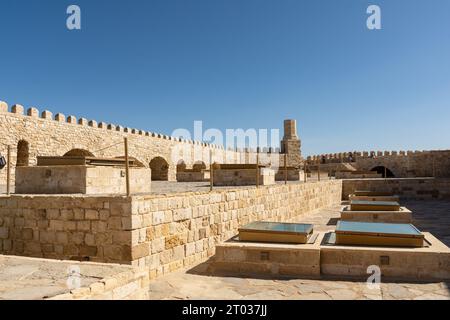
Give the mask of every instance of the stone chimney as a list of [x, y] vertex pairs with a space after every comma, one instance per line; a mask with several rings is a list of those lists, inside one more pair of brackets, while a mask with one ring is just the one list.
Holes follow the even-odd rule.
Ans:
[[297, 134], [297, 125], [296, 120], [285, 120], [284, 123], [284, 134], [283, 138], [281, 142], [281, 153], [294, 154], [301, 155], [301, 142]]

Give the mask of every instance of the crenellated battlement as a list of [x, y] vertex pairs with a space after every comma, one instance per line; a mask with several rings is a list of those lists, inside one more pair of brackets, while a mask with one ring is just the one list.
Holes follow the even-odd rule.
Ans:
[[[167, 135], [119, 125], [107, 122], [46, 110], [40, 111], [35, 105], [27, 108], [19, 104], [14, 104], [10, 108], [6, 102], [0, 101], [0, 128], [5, 134], [0, 147], [0, 154], [5, 154], [8, 145], [11, 151], [12, 175], [14, 176], [16, 166], [22, 166], [35, 165], [38, 156], [57, 156], [86, 154], [97, 157], [124, 157], [123, 137], [128, 137], [128, 154], [147, 167], [152, 168], [152, 180], [176, 180], [176, 166], [180, 160], [190, 165], [200, 161], [206, 163], [210, 161], [221, 163], [256, 163], [258, 150], [253, 148], [239, 148], [224, 146]], [[284, 155], [279, 155], [280, 148], [261, 148], [258, 152], [263, 153], [259, 159], [260, 163], [266, 163], [276, 166], [284, 160]], [[287, 161], [289, 166], [297, 166], [302, 163], [301, 155], [287, 152]], [[6, 170], [0, 170], [0, 188], [6, 174]]]
[[223, 146], [206, 143], [202, 141], [196, 141], [187, 139], [183, 139], [162, 134], [133, 128], [125, 127], [118, 125], [103, 122], [99, 122], [95, 120], [88, 120], [85, 118], [81, 118], [77, 119], [77, 117], [73, 115], [66, 116], [64, 113], [54, 113], [48, 110], [45, 110], [40, 113], [36, 107], [29, 107], [25, 113], [25, 108], [23, 105], [17, 104], [12, 105], [10, 111], [7, 103], [3, 101], [0, 101], [0, 113], [10, 113], [18, 116], [22, 116], [57, 122], [63, 124], [84, 126], [96, 129], [113, 131], [154, 138], [195, 145], [216, 149], [232, 151], [238, 151], [231, 148], [225, 149]]
[[306, 160], [311, 163], [317, 162], [319, 161], [323, 163], [352, 162], [361, 159], [388, 158], [391, 157], [405, 157], [409, 156], [430, 155], [434, 154], [437, 152], [445, 152], [448, 150], [414, 150], [416, 151], [408, 150], [395, 150], [393, 151], [358, 151], [338, 153], [323, 154], [310, 156], [307, 157]]
[[327, 170], [331, 172], [346, 171], [346, 170], [355, 171], [375, 171], [384, 176], [393, 177], [430, 177], [445, 178], [450, 177], [450, 150], [433, 150], [413, 151], [395, 150], [393, 151], [357, 151], [309, 156], [306, 160], [308, 165], [315, 167], [322, 165]]

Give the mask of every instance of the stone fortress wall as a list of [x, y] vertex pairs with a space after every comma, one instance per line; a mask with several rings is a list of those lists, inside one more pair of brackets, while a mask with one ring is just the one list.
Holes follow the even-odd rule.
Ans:
[[[309, 166], [315, 166], [319, 163], [323, 170], [328, 170], [333, 172], [350, 169], [351, 170], [369, 171], [378, 169], [381, 174], [387, 168], [388, 177], [404, 178], [415, 177], [425, 177], [450, 178], [450, 150], [436, 150], [434, 151], [381, 151], [351, 152], [318, 155], [312, 156], [308, 156], [306, 160]], [[345, 167], [344, 163], [351, 165]]]
[[112, 196], [62, 195], [22, 195], [0, 196], [0, 254], [84, 261], [127, 264], [148, 269], [151, 278], [172, 272], [178, 269], [194, 265], [214, 255], [216, 245], [223, 242], [236, 235], [238, 228], [248, 223], [259, 220], [276, 221], [287, 221], [327, 207], [339, 204], [342, 196], [342, 180], [327, 180], [325, 181], [284, 185], [284, 184], [260, 187], [242, 187], [231, 189], [217, 189], [210, 192], [192, 192], [163, 195]]
[[[62, 156], [68, 153], [72, 155], [86, 155], [100, 157], [117, 157], [124, 156], [123, 138], [128, 136], [129, 146], [129, 155], [135, 158], [145, 166], [152, 168], [152, 180], [163, 180], [176, 181], [176, 165], [183, 161], [189, 167], [200, 160], [204, 163], [209, 163], [209, 155], [212, 150], [212, 162], [223, 163], [256, 163], [256, 150], [229, 149], [219, 146], [197, 141], [187, 140], [160, 134], [82, 118], [78, 119], [74, 116], [66, 116], [60, 113], [54, 114], [46, 110], [41, 113], [36, 108], [31, 107], [26, 110], [22, 105], [14, 104], [9, 111], [7, 103], [0, 101], [0, 129], [3, 133], [0, 153], [6, 157], [7, 145], [11, 145], [11, 185], [14, 186], [15, 170], [16, 165], [21, 166], [35, 165], [37, 156]], [[286, 120], [285, 125], [285, 135], [280, 147], [288, 153], [288, 166], [298, 166], [302, 161], [300, 150], [300, 141], [297, 136], [295, 120]], [[6, 167], [0, 170], [0, 185], [6, 184]], [[284, 164], [284, 156], [279, 156], [279, 163]], [[263, 164], [265, 157], [261, 157]], [[273, 150], [276, 155], [278, 150]]]

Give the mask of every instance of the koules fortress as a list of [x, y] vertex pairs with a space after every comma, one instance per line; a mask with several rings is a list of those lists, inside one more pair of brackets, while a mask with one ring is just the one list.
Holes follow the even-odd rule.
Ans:
[[[106, 275], [101, 272], [97, 279], [76, 288], [65, 288], [62, 293], [48, 293], [42, 298], [65, 299], [144, 299], [150, 297], [149, 284], [177, 271], [206, 272], [210, 277], [223, 272], [235, 274], [255, 273], [273, 276], [316, 277], [327, 275], [364, 277], [368, 265], [380, 265], [383, 275], [397, 279], [428, 281], [450, 280], [450, 234], [446, 228], [446, 219], [417, 236], [416, 245], [424, 237], [428, 244], [422, 247], [405, 248], [376, 246], [339, 245], [339, 220], [354, 219], [365, 206], [371, 209], [363, 215], [372, 222], [394, 221], [400, 214], [409, 223], [420, 217], [427, 227], [434, 224], [435, 201], [450, 200], [450, 150], [422, 151], [384, 151], [350, 152], [303, 157], [296, 120], [285, 120], [280, 150], [227, 149], [199, 141], [190, 141], [146, 131], [46, 111], [0, 102], [0, 127], [4, 133], [0, 150], [5, 162], [0, 171], [0, 253], [5, 261], [16, 260], [25, 265], [38, 263], [58, 270], [69, 265], [85, 270], [112, 270]], [[318, 220], [318, 226], [307, 225], [304, 244], [260, 244], [240, 242], [235, 238], [245, 226], [253, 226], [253, 222], [280, 223]], [[399, 205], [385, 204], [379, 211], [375, 203], [364, 203], [375, 197], [399, 201], [420, 201], [426, 208], [418, 212]], [[330, 240], [331, 233], [336, 235], [337, 243]], [[379, 192], [374, 195], [360, 191]]]

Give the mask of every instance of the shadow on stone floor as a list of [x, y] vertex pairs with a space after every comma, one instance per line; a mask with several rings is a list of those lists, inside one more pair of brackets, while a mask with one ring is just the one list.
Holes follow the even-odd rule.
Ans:
[[[290, 280], [311, 280], [328, 281], [332, 282], [341, 281], [357, 283], [366, 282], [367, 278], [366, 277], [344, 276], [340, 276], [322, 275], [319, 277], [300, 276], [302, 277], [275, 275], [265, 275], [249, 273], [214, 271], [210, 271], [213, 259], [212, 257], [206, 261], [190, 269], [186, 270], [186, 274], [209, 277], [237, 278], [246, 279], [271, 280], [289, 281]], [[420, 284], [443, 283], [450, 292], [450, 281], [441, 281], [437, 280], [433, 281], [417, 281], [407, 280], [385, 277], [382, 278], [382, 283], [411, 284]]]
[[330, 218], [328, 222], [327, 221], [327, 226], [336, 226], [338, 221], [341, 219], [337, 218]]
[[413, 212], [413, 224], [421, 231], [431, 233], [446, 245], [450, 247], [450, 201], [446, 200], [418, 201], [409, 200], [411, 201], [404, 201], [404, 205]]

